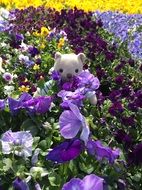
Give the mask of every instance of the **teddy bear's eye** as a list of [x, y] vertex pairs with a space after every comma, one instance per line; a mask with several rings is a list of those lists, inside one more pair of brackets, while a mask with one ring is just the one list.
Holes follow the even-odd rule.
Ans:
[[63, 71], [63, 69], [59, 69], [59, 72], [62, 73]]
[[79, 69], [75, 69], [75, 72], [78, 73], [79, 71]]

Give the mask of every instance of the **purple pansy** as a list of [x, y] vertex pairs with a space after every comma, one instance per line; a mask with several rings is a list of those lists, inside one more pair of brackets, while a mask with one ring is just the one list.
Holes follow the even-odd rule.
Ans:
[[40, 53], [38, 49], [35, 47], [31, 46], [31, 48], [30, 46], [28, 50], [32, 57], [33, 57], [39, 54]]
[[82, 72], [81, 73], [78, 77], [80, 81], [78, 85], [78, 87], [85, 87], [86, 91], [88, 92], [89, 90], [93, 91], [99, 88], [100, 84], [99, 79], [92, 74], [87, 70], [86, 70]]
[[51, 75], [52, 79], [56, 81], [57, 81], [61, 79], [61, 76], [59, 72], [54, 70]]
[[17, 114], [20, 109], [25, 107], [23, 106], [24, 102], [25, 102], [31, 99], [33, 97], [31, 95], [27, 93], [23, 93], [18, 100], [16, 100], [10, 97], [8, 98], [8, 102], [11, 114], [12, 113], [13, 114]]
[[31, 112], [31, 111], [34, 112], [41, 114], [42, 114], [46, 113], [49, 109], [51, 105], [52, 99], [50, 96], [41, 96], [34, 98], [27, 100], [29, 101], [24, 102], [23, 106]]
[[48, 154], [46, 158], [48, 160], [49, 160], [59, 163], [63, 163], [71, 160], [74, 159], [79, 156], [81, 152], [83, 149], [83, 145], [81, 141], [82, 140], [77, 139], [73, 139], [69, 141], [65, 141], [60, 144], [51, 151]]
[[141, 155], [142, 149], [142, 144], [140, 141], [140, 143], [134, 146], [133, 146], [132, 150], [128, 153], [128, 163], [129, 165], [133, 164], [138, 165], [142, 164], [142, 153]]
[[23, 41], [24, 39], [24, 35], [22, 34], [16, 34], [15, 37], [17, 41]]
[[28, 184], [23, 180], [18, 177], [13, 181], [13, 186], [15, 190], [29, 190]]
[[70, 81], [61, 81], [61, 88], [62, 90], [71, 91], [75, 91], [78, 87], [78, 83], [79, 85], [80, 79], [78, 77], [74, 76], [73, 77], [68, 80]]
[[74, 178], [72, 179], [63, 186], [62, 190], [103, 190], [103, 185], [104, 179], [99, 177], [94, 174], [90, 174], [90, 175], [85, 176], [82, 180], [78, 178]]
[[128, 147], [129, 149], [131, 147], [133, 143], [133, 139], [131, 135], [127, 134], [126, 132], [121, 129], [119, 130], [117, 130], [114, 134], [114, 136], [117, 142], [119, 143], [123, 143], [125, 146], [128, 151]]
[[80, 138], [81, 139], [85, 142], [85, 144], [87, 143], [90, 132], [89, 128], [84, 117], [80, 112], [77, 106], [71, 103], [68, 103], [70, 110], [64, 110], [59, 119], [60, 131], [62, 136], [67, 139], [71, 139], [75, 137], [81, 129], [81, 133]]
[[81, 94], [81, 93], [74, 91], [74, 92], [62, 90], [58, 93], [58, 96], [62, 98], [63, 102], [62, 104], [61, 102], [61, 106], [64, 108], [69, 108], [68, 103], [70, 102], [78, 106], [79, 107], [83, 105], [82, 102], [83, 99], [85, 98], [84, 95]]
[[52, 101], [52, 98], [49, 96], [41, 96], [33, 98], [30, 94], [26, 93], [23, 93], [18, 100], [16, 100], [12, 98], [10, 98], [8, 99], [9, 105], [10, 110], [12, 114], [16, 114], [21, 109], [25, 109], [30, 113], [37, 113], [42, 114], [46, 113], [49, 109]]
[[3, 154], [9, 154], [13, 152], [17, 155], [20, 156], [28, 157], [32, 155], [32, 150], [33, 138], [30, 132], [29, 131], [25, 131], [13, 132], [10, 130], [8, 131], [3, 134], [1, 139], [2, 149]]
[[5, 100], [0, 99], [0, 110], [4, 110], [5, 108]]
[[107, 147], [103, 145], [102, 145], [101, 141], [97, 140], [98, 141], [90, 140], [89, 140], [87, 144], [87, 148], [88, 152], [92, 155], [96, 155], [94, 156], [99, 160], [103, 160], [101, 159], [106, 158], [109, 162], [110, 163], [114, 163], [115, 159], [117, 159], [118, 158], [120, 154], [120, 150], [118, 149], [114, 149], [114, 150], [109, 147]]
[[10, 82], [12, 81], [13, 77], [11, 73], [7, 72], [3, 74], [3, 77], [5, 81]]
[[124, 110], [123, 106], [121, 102], [114, 102], [111, 106], [108, 111], [109, 111], [109, 113], [113, 116], [117, 116], [121, 114]]

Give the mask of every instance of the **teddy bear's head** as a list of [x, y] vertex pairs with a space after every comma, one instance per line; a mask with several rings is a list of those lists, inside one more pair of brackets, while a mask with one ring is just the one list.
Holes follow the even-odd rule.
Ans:
[[84, 63], [85, 63], [86, 56], [82, 53], [79, 53], [78, 55], [71, 53], [73, 54], [62, 54], [59, 52], [58, 51], [55, 55], [55, 59], [54, 70], [59, 72], [62, 78], [62, 79], [67, 80], [71, 79], [73, 76], [77, 76], [78, 75], [82, 72]]

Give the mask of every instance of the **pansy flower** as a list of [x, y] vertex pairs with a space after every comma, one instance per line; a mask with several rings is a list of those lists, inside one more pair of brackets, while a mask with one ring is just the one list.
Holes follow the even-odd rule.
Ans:
[[32, 155], [32, 150], [33, 138], [30, 132], [28, 131], [23, 131], [13, 132], [10, 130], [6, 132], [2, 135], [1, 141], [2, 147], [2, 153], [4, 154], [8, 154], [13, 153], [19, 156], [21, 156], [28, 157]]
[[102, 141], [96, 140], [98, 141], [90, 140], [87, 143], [87, 149], [89, 153], [89, 154], [93, 155], [98, 159], [96, 160], [101, 160], [105, 158], [106, 159], [110, 162], [108, 163], [114, 163], [114, 161], [118, 158], [120, 154], [120, 150], [118, 149], [112, 149], [109, 147], [105, 146], [100, 142]]
[[52, 99], [50, 96], [40, 96], [38, 97], [37, 97], [30, 99], [23, 103], [23, 107], [27, 109], [28, 111], [33, 112], [40, 114], [44, 114], [45, 113], [49, 110], [51, 105]]
[[23, 103], [26, 102], [26, 101], [31, 99], [33, 97], [31, 95], [27, 93], [23, 93], [18, 100], [16, 100], [10, 97], [8, 99], [9, 108], [11, 113], [13, 114], [17, 114], [20, 109], [23, 108], [24, 108]]

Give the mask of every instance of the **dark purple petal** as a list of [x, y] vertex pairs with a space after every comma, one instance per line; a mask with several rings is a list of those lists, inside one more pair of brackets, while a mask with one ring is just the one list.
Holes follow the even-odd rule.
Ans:
[[77, 139], [74, 139], [70, 141], [65, 141], [56, 147], [51, 151], [48, 154], [46, 158], [48, 160], [50, 160], [58, 163], [62, 163], [68, 161], [69, 161], [76, 158], [77, 157], [78, 157], [81, 152], [83, 148], [83, 146], [81, 140]]
[[109, 109], [109, 113], [113, 116], [117, 116], [123, 112], [124, 110], [123, 106], [122, 106], [121, 102], [114, 102]]
[[141, 155], [142, 149], [142, 143], [140, 143], [136, 145], [132, 148], [131, 152], [128, 153], [128, 163], [129, 165], [133, 164], [138, 165], [142, 164], [142, 153]]
[[38, 49], [35, 47], [29, 47], [29, 52], [31, 55], [33, 57], [39, 54], [40, 53]]

